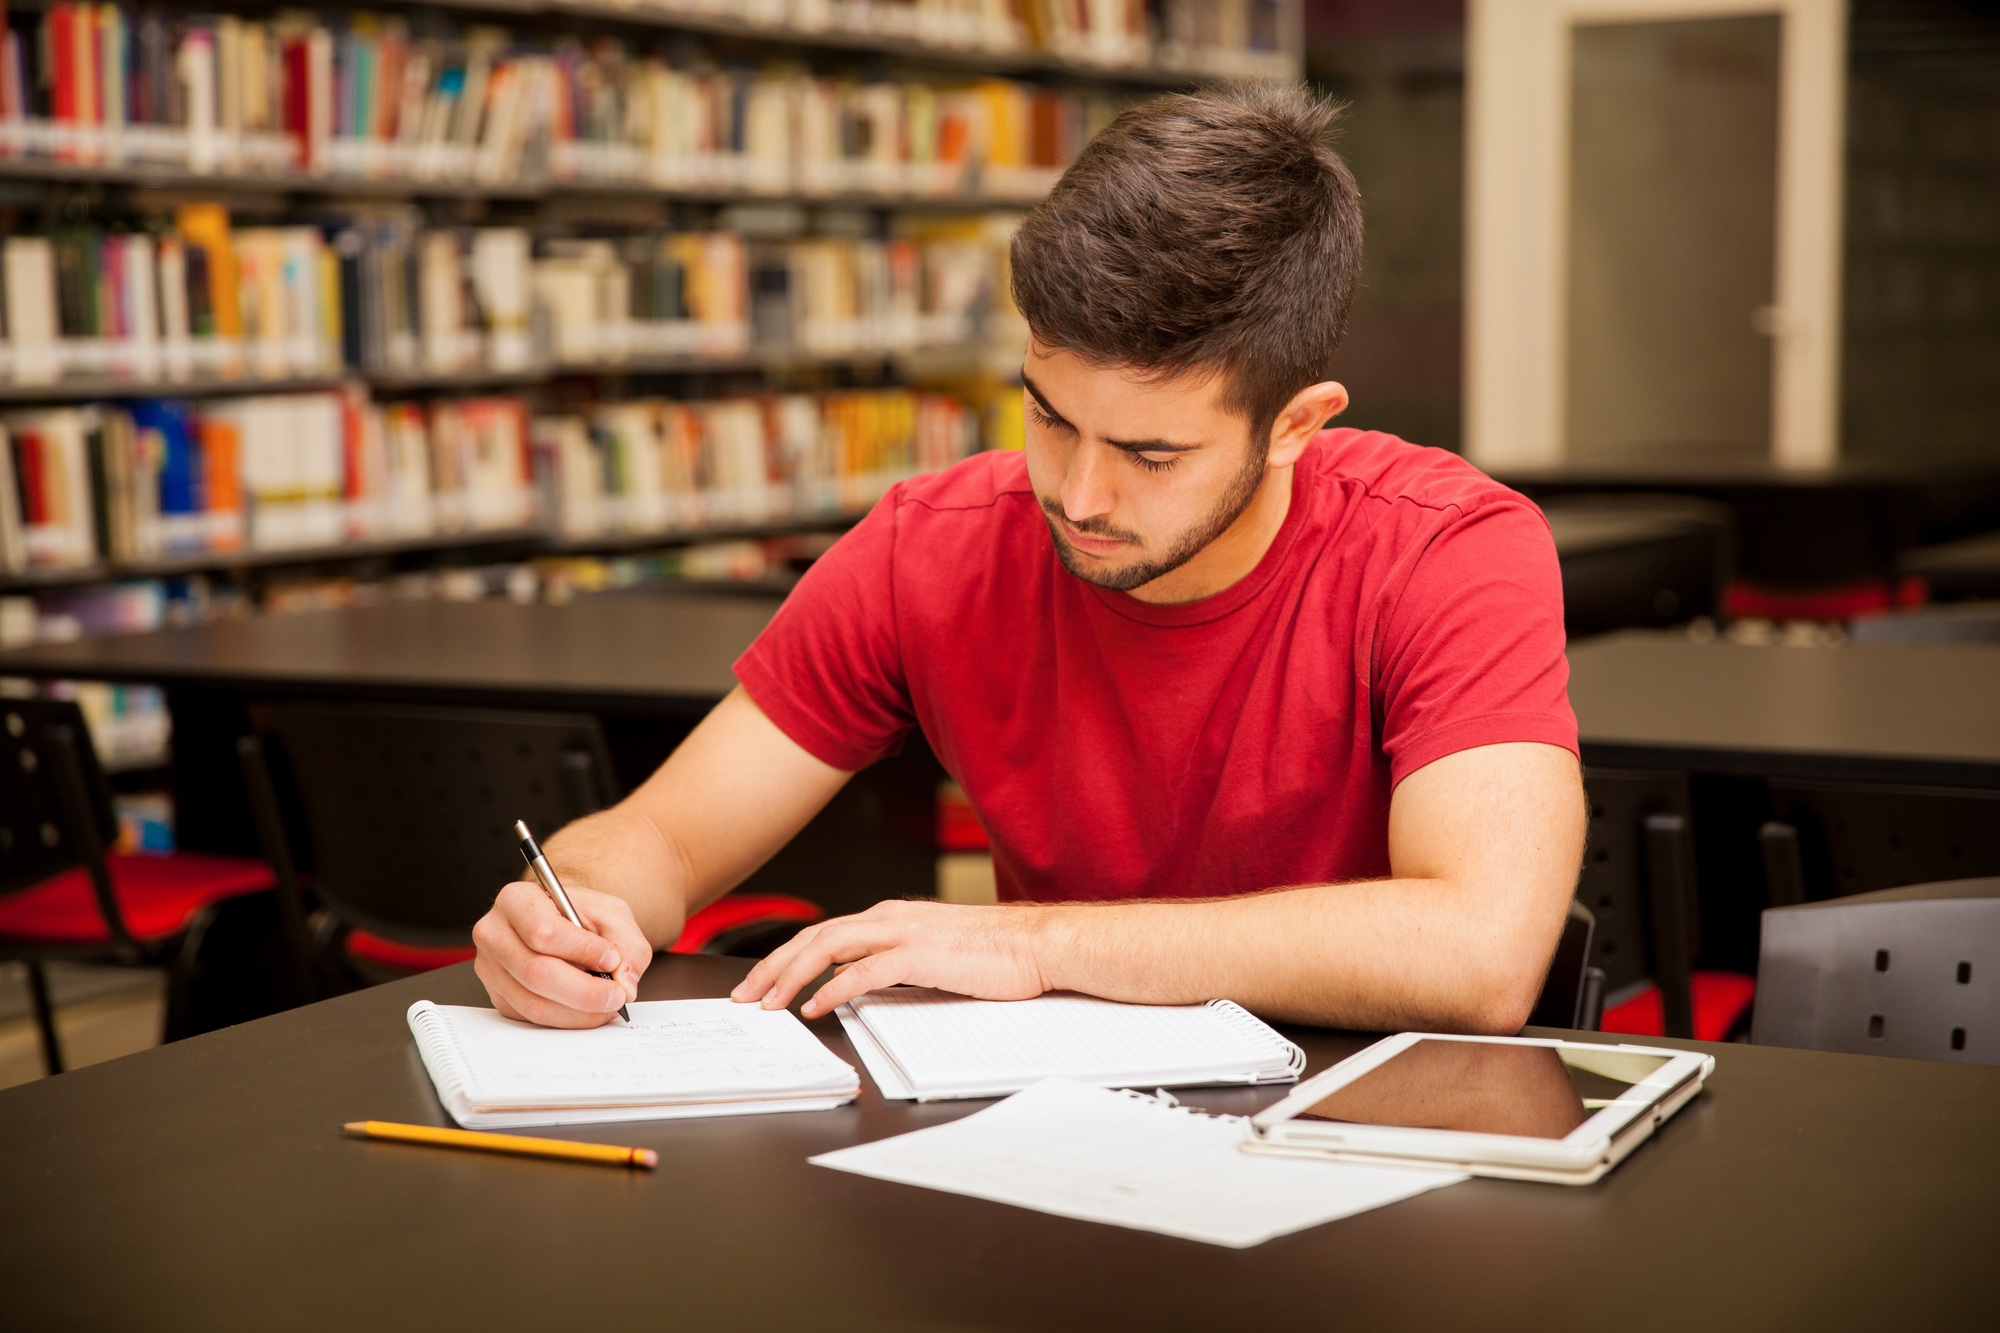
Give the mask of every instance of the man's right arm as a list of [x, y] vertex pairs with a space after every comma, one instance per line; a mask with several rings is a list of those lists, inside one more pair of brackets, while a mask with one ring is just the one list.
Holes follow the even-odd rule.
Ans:
[[[570, 927], [538, 886], [524, 881], [507, 885], [474, 930], [476, 969], [500, 1013], [553, 1027], [599, 1026], [636, 994], [637, 981], [656, 951], [676, 939], [689, 913], [740, 883], [795, 835], [853, 776], [814, 757], [779, 729], [739, 687], [723, 700], [646, 783], [618, 805], [567, 826], [544, 844], [587, 929]], [[592, 978], [579, 968], [614, 973], [615, 982]]]

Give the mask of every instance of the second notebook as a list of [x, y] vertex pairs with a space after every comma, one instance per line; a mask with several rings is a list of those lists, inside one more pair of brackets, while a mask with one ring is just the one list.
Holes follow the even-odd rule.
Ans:
[[1154, 1088], [1210, 1084], [1288, 1082], [1297, 1079], [1305, 1064], [1302, 1050], [1230, 1000], [1183, 1006], [1133, 1005], [1062, 993], [1013, 1002], [982, 1001], [923, 988], [897, 988], [862, 996], [836, 1011], [850, 1039], [885, 1098], [922, 1101], [1007, 1095], [1049, 1076], [1102, 1086]]

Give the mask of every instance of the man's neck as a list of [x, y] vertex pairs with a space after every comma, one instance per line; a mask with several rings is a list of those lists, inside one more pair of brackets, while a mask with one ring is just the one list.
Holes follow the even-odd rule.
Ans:
[[1280, 532], [1288, 514], [1293, 489], [1295, 465], [1268, 471], [1248, 506], [1227, 529], [1189, 561], [1154, 580], [1130, 591], [1127, 595], [1149, 604], [1164, 605], [1193, 602], [1219, 594], [1254, 571]]

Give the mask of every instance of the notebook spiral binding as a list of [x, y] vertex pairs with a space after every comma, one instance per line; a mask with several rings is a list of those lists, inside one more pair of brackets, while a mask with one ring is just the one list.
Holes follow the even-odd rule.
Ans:
[[[1225, 999], [1213, 999], [1207, 1002], [1206, 1007], [1228, 1021], [1232, 1027], [1261, 1039], [1266, 1036], [1277, 1036], [1269, 1027], [1233, 1001]], [[1294, 1080], [1302, 1074], [1306, 1060], [1304, 1049], [1278, 1035], [1279, 1040], [1288, 1051], [1287, 1066], [1289, 1079]], [[1281, 1078], [1267, 1081], [1289, 1081]]]
[[441, 1101], [448, 1108], [464, 1103], [470, 1083], [470, 1074], [462, 1051], [441, 1018], [436, 1007], [427, 1001], [421, 1001], [410, 1018], [412, 1026], [418, 1029], [420, 1053], [437, 1086]]

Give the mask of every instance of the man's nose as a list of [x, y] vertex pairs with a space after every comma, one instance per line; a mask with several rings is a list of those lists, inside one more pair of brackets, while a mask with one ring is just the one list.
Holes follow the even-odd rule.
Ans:
[[1060, 495], [1065, 515], [1073, 523], [1103, 516], [1113, 511], [1115, 498], [1111, 481], [1111, 450], [1089, 443], [1081, 443], [1073, 454]]

